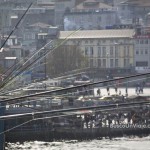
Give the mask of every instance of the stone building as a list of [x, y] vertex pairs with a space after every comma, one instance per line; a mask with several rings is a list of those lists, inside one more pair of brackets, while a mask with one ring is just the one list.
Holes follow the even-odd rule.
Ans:
[[94, 1], [88, 0], [86, 0], [78, 5], [70, 11], [66, 12], [64, 16], [64, 30], [74, 30], [80, 28], [81, 28], [84, 30], [93, 30], [104, 29], [108, 26], [118, 25], [120, 23], [119, 18], [117, 14], [117, 12], [113, 7], [108, 5], [104, 3], [101, 3], [95, 0]]
[[118, 30], [120, 29], [116, 30], [87, 30], [77, 31], [72, 35], [70, 35], [73, 31], [60, 31], [59, 39], [63, 40], [64, 39], [69, 35], [67, 43], [65, 44], [72, 45], [78, 45], [86, 57], [88, 58], [89, 62], [89, 67], [92, 68], [96, 68], [100, 70], [102, 69], [109, 70], [114, 70], [118, 69], [127, 70], [132, 70], [134, 66], [134, 44], [133, 40], [134, 30], [132, 29], [124, 29]]
[[75, 8], [75, 4], [76, 0], [62, 0], [64, 1], [60, 0], [55, 0], [55, 26], [57, 26], [61, 29], [63, 29], [63, 20], [65, 11], [72, 9], [74, 6]]
[[134, 52], [135, 56], [135, 67], [138, 72], [149, 72], [150, 70], [150, 27], [138, 27], [136, 30], [135, 37], [134, 35], [135, 54]]

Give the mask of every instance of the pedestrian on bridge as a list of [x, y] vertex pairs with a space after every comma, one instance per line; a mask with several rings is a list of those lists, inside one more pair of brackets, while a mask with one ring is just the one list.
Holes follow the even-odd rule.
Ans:
[[128, 90], [127, 86], [125, 90], [126, 96], [128, 96]]
[[117, 86], [115, 86], [115, 91], [117, 95], [118, 90]]
[[108, 95], [110, 95], [109, 88], [109, 86], [107, 86], [107, 91]]
[[97, 95], [99, 95], [100, 97], [101, 93], [100, 89], [97, 89]]

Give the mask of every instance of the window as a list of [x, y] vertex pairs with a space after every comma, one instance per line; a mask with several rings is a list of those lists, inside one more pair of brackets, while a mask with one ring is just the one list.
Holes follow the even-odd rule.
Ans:
[[101, 43], [100, 39], [98, 42], [97, 40], [97, 45], [100, 45]]
[[139, 51], [137, 49], [136, 51], [136, 55], [139, 55]]
[[126, 55], [129, 56], [130, 52], [130, 46], [127, 46], [127, 50]]
[[110, 59], [110, 67], [111, 67], [115, 66], [112, 64], [114, 63], [113, 59]]
[[114, 55], [114, 51], [113, 47], [110, 47], [110, 56], [113, 56]]
[[140, 40], [140, 44], [144, 44], [143, 40]]
[[118, 41], [119, 40], [115, 39], [115, 43], [118, 43]]
[[146, 39], [145, 42], [145, 44], [148, 44], [148, 39]]
[[105, 43], [106, 41], [107, 40], [102, 40], [102, 43]]
[[106, 47], [102, 47], [102, 54], [105, 58], [106, 56]]
[[98, 59], [98, 67], [101, 67], [101, 59]]
[[88, 40], [87, 41], [86, 39], [85, 44], [88, 44]]
[[136, 61], [136, 66], [139, 67], [147, 67], [148, 66], [148, 62], [146, 61], [138, 61], [137, 63]]
[[85, 55], [89, 55], [89, 51], [88, 47], [85, 47]]
[[93, 56], [94, 54], [93, 47], [90, 47], [90, 55]]
[[118, 57], [119, 55], [118, 46], [116, 46], [115, 49], [115, 57]]
[[106, 59], [103, 59], [103, 67], [106, 68]]
[[77, 45], [80, 45], [81, 43], [81, 41], [77, 41]]
[[115, 43], [113, 39], [112, 38], [111, 43]]
[[101, 47], [98, 47], [98, 56], [101, 57]]
[[126, 56], [126, 46], [124, 46], [124, 56]]
[[124, 46], [124, 56], [129, 56], [129, 52], [130, 48], [129, 46]]
[[148, 49], [145, 49], [145, 55], [149, 54], [148, 53]]
[[93, 43], [93, 40], [90, 40], [90, 43]]
[[118, 59], [115, 59], [115, 67], [119, 67], [118, 66], [119, 62], [118, 64]]
[[124, 59], [124, 67], [128, 67], [129, 65], [129, 59]]

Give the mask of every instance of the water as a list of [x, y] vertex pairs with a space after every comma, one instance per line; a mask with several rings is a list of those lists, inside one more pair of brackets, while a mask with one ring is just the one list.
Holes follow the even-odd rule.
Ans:
[[150, 136], [148, 137], [141, 138], [137, 137], [127, 138], [126, 137], [120, 138], [115, 138], [112, 140], [106, 139], [98, 140], [84, 141], [80, 142], [75, 140], [70, 141], [54, 142], [41, 142], [37, 141], [31, 142], [25, 142], [22, 144], [18, 143], [20, 142], [14, 143], [8, 143], [8, 147], [6, 147], [6, 150], [111, 150], [109, 149], [114, 150], [150, 150]]

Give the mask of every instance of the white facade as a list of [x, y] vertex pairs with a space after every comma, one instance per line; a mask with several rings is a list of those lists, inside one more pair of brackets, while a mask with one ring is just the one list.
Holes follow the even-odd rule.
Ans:
[[134, 52], [135, 54], [135, 67], [136, 69], [139, 73], [144, 72], [149, 72], [150, 70], [150, 37], [148, 36], [139, 36], [135, 37], [134, 43], [135, 47], [134, 46], [135, 52]]

